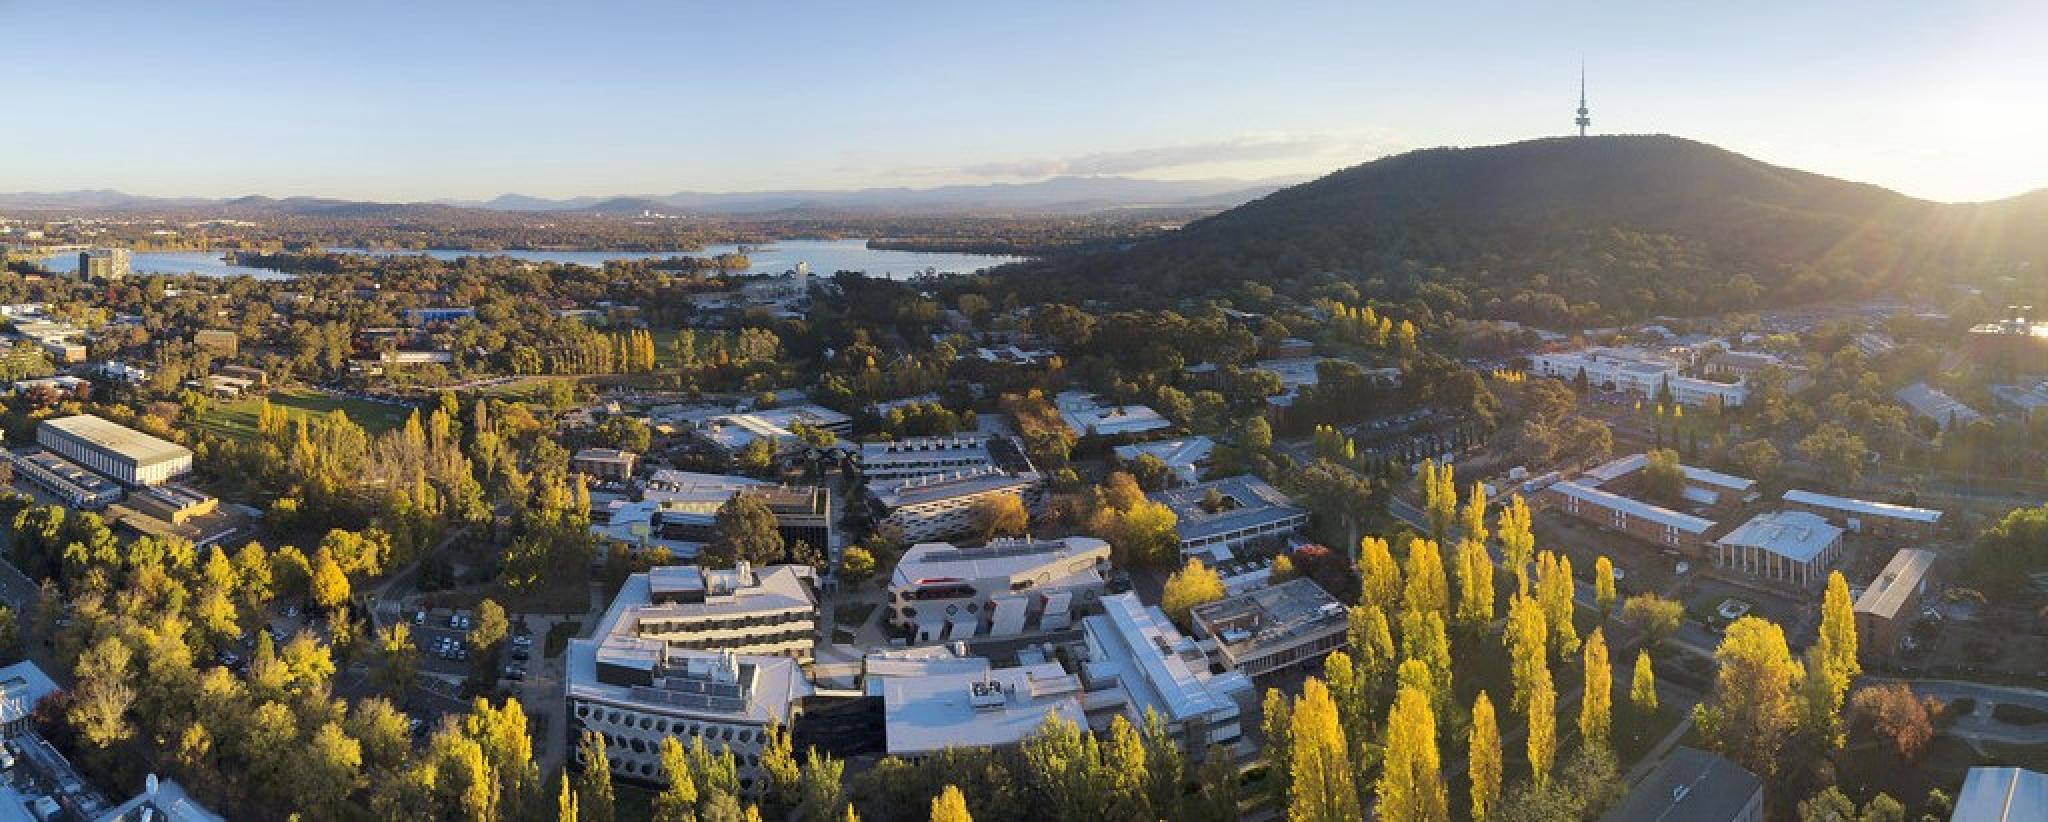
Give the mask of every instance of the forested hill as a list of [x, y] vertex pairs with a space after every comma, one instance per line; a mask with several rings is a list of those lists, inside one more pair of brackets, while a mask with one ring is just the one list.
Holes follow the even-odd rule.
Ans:
[[1435, 311], [1528, 320], [1555, 326], [1581, 326], [1658, 314], [1694, 314], [1865, 293], [1930, 290], [1942, 283], [2016, 270], [2019, 261], [2041, 259], [2048, 197], [2034, 196], [1982, 205], [1937, 205], [1880, 188], [1770, 165], [1709, 145], [1665, 135], [1544, 139], [1484, 148], [1420, 150], [1371, 162], [1278, 192], [1120, 253], [1050, 261], [1029, 270], [1031, 278], [1096, 292], [1165, 297], [1229, 290], [1246, 279], [1284, 287], [1346, 282], [1373, 298], [1399, 302], [1418, 299]]

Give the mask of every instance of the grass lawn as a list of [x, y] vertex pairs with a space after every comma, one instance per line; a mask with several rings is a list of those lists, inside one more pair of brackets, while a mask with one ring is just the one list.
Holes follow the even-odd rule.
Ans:
[[566, 650], [566, 643], [580, 631], [582, 623], [574, 621], [553, 623], [550, 628], [544, 640], [544, 657], [551, 658], [559, 656]]
[[1910, 764], [1902, 763], [1888, 747], [1866, 736], [1854, 735], [1847, 749], [1837, 757], [1840, 779], [1845, 791], [1861, 803], [1881, 791], [1915, 809], [1924, 800], [1930, 788], [1939, 788], [1953, 796], [1958, 791], [1968, 768], [1981, 765], [2014, 766], [2036, 770], [2048, 769], [2048, 746], [2018, 746], [1987, 743], [1982, 756], [1966, 743], [1948, 736], [1937, 736], [1918, 760]]
[[[311, 418], [320, 417], [338, 409], [374, 436], [402, 425], [412, 409], [351, 398], [336, 397], [306, 388], [288, 388], [271, 392], [268, 397], [273, 407], [282, 407], [297, 417]], [[261, 398], [251, 397], [231, 402], [213, 402], [194, 426], [201, 432], [232, 439], [249, 440], [256, 436], [257, 411]]]

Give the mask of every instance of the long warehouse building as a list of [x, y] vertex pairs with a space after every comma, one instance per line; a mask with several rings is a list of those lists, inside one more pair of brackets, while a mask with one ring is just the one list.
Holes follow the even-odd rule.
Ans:
[[37, 440], [44, 448], [130, 487], [159, 485], [192, 472], [194, 452], [182, 446], [92, 415], [75, 415], [43, 421], [38, 427]]

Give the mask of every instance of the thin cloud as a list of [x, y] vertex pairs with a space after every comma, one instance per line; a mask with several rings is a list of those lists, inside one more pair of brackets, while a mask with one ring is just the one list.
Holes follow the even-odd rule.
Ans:
[[1378, 132], [1367, 134], [1256, 135], [1226, 140], [1089, 153], [1063, 158], [1032, 158], [971, 164], [951, 169], [951, 173], [969, 177], [1038, 179], [1057, 176], [1125, 175], [1189, 167], [1321, 157], [1342, 154], [1358, 161], [1378, 156], [1402, 147], [1391, 133]]

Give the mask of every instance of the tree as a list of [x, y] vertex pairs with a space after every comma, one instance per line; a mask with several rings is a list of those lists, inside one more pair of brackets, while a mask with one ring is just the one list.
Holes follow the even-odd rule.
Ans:
[[1273, 788], [1275, 798], [1284, 804], [1291, 795], [1292, 753], [1292, 706], [1287, 696], [1277, 689], [1269, 687], [1262, 700], [1261, 730], [1266, 742], [1265, 749], [1269, 775], [1268, 784]]
[[1515, 710], [1526, 709], [1539, 676], [1547, 677], [1548, 643], [1547, 624], [1541, 607], [1533, 598], [1515, 593], [1510, 601], [1503, 638], [1509, 653], [1513, 690], [1511, 708]]
[[[1442, 822], [1449, 819], [1447, 799], [1440, 769], [1436, 722], [1427, 694], [1404, 686], [1398, 693], [1388, 719], [1386, 747], [1379, 780], [1376, 787], [1377, 804], [1375, 810], [1379, 818], [1396, 822]], [[1479, 789], [1475, 779], [1475, 797]]]
[[1774, 475], [1782, 459], [1779, 451], [1769, 439], [1760, 438], [1740, 443], [1732, 448], [1730, 454], [1731, 466], [1742, 475], [1766, 481]]
[[578, 787], [578, 804], [580, 813], [589, 822], [610, 822], [614, 817], [615, 801], [607, 750], [602, 736], [594, 731], [584, 731], [579, 741], [577, 754], [582, 766]]
[[579, 822], [579, 816], [576, 793], [573, 789], [568, 775], [566, 771], [561, 776], [561, 787], [558, 795], [557, 806], [557, 822]]
[[1711, 747], [1767, 780], [1778, 771], [1779, 752], [1798, 719], [1795, 691], [1805, 672], [1791, 656], [1781, 629], [1773, 623], [1748, 615], [1731, 623], [1715, 653], [1719, 668], [1707, 699], [1694, 709], [1695, 722]]
[[1430, 696], [1432, 708], [1439, 716], [1447, 719], [1452, 693], [1451, 651], [1442, 616], [1435, 612], [1419, 612], [1410, 610], [1402, 615], [1400, 637], [1403, 663], [1416, 662], [1424, 666], [1429, 676], [1425, 692]]
[[1675, 504], [1681, 501], [1685, 485], [1685, 477], [1678, 452], [1674, 450], [1659, 449], [1648, 452], [1642, 480], [1643, 493], [1648, 498], [1664, 503]]
[[405, 699], [418, 667], [419, 649], [410, 635], [410, 624], [403, 619], [395, 620], [383, 631], [377, 634], [374, 648], [381, 665], [377, 672], [379, 683], [385, 692], [397, 699]]
[[[1333, 699], [1321, 680], [1310, 677], [1304, 684], [1303, 693], [1293, 707], [1289, 762], [1291, 769], [1287, 817], [1290, 822], [1337, 822], [1360, 819], [1359, 798], [1348, 757], [1348, 747]], [[1423, 700], [1421, 710], [1427, 711], [1427, 699], [1418, 694]]]
[[302, 755], [294, 757], [288, 781], [297, 803], [302, 807], [327, 814], [343, 806], [347, 797], [358, 787], [362, 758], [361, 743], [345, 734], [339, 724], [328, 722], [320, 727], [308, 742]]
[[72, 690], [67, 718], [85, 742], [98, 749], [105, 749], [132, 736], [136, 731], [125, 715], [135, 700], [135, 692], [129, 683], [133, 652], [119, 636], [107, 636], [79, 655], [75, 670], [78, 683]]
[[1460, 511], [1460, 522], [1462, 535], [1465, 539], [1477, 541], [1483, 545], [1489, 538], [1486, 526], [1486, 513], [1487, 501], [1484, 483], [1475, 482], [1472, 486], [1465, 505]]
[[1149, 706], [1143, 715], [1141, 737], [1144, 750], [1145, 776], [1147, 801], [1153, 817], [1164, 819], [1186, 819], [1184, 786], [1186, 782], [1186, 764], [1179, 741], [1175, 739], [1166, 719]]
[[1491, 623], [1495, 597], [1494, 584], [1494, 566], [1485, 546], [1479, 541], [1467, 539], [1460, 543], [1456, 565], [1459, 570], [1459, 592], [1456, 620], [1469, 628], [1476, 628]]
[[1029, 512], [1019, 494], [999, 494], [977, 500], [974, 504], [972, 512], [973, 519], [984, 540], [1002, 536], [1016, 536], [1024, 533], [1029, 526]]
[[1423, 510], [1431, 538], [1441, 540], [1448, 537], [1457, 518], [1457, 496], [1454, 467], [1448, 464], [1439, 467], [1433, 459], [1426, 459], [1418, 476], [1419, 489], [1423, 500]]
[[1609, 618], [1617, 595], [1612, 562], [1607, 556], [1601, 555], [1596, 560], [1594, 571], [1595, 598], [1603, 623]]
[[1632, 625], [1645, 633], [1649, 645], [1654, 646], [1660, 644], [1674, 634], [1682, 623], [1684, 612], [1682, 604], [1653, 593], [1642, 593], [1630, 597], [1624, 601], [1622, 612], [1623, 621]]
[[1396, 598], [1400, 594], [1402, 585], [1399, 567], [1392, 556], [1388, 542], [1383, 538], [1368, 536], [1361, 539], [1358, 566], [1361, 587], [1360, 604], [1379, 607], [1384, 610], [1392, 610], [1400, 606]]
[[1532, 781], [1539, 789], [1548, 783], [1557, 750], [1556, 723], [1556, 693], [1549, 670], [1545, 668], [1540, 671], [1532, 686], [1527, 705], [1527, 727], [1526, 754], [1531, 767]]
[[1850, 703], [1850, 710], [1858, 722], [1867, 723], [1881, 736], [1891, 743], [1894, 751], [1903, 762], [1910, 763], [1917, 759], [1934, 735], [1932, 719], [1936, 706], [1931, 698], [1923, 699], [1915, 695], [1905, 683], [1885, 683], [1865, 687], [1857, 691]]
[[309, 594], [315, 607], [325, 610], [331, 610], [344, 604], [349, 600], [350, 588], [347, 576], [325, 548], [316, 552], [312, 561]]
[[1514, 494], [1497, 519], [1497, 526], [1502, 546], [1504, 563], [1517, 578], [1517, 591], [1523, 594], [1529, 593], [1528, 565], [1534, 556], [1535, 540], [1533, 533], [1532, 514], [1525, 500], [1518, 494]]
[[858, 544], [845, 547], [841, 552], [838, 576], [845, 580], [850, 588], [857, 588], [865, 581], [873, 577], [877, 570], [877, 562], [873, 554], [866, 548]]
[[1583, 647], [1584, 689], [1580, 705], [1579, 730], [1584, 745], [1609, 747], [1612, 716], [1612, 672], [1603, 630], [1597, 627], [1588, 637]]
[[1869, 451], [1863, 440], [1837, 422], [1827, 422], [1799, 442], [1797, 448], [1801, 455], [1814, 462], [1825, 476], [1832, 477], [1839, 488], [1853, 487], [1859, 480], [1862, 468]]
[[1499, 730], [1493, 705], [1488, 694], [1483, 689], [1475, 699], [1471, 715], [1471, 724], [1468, 741], [1468, 769], [1471, 797], [1471, 818], [1477, 822], [1484, 822], [1497, 804], [1500, 794], [1503, 776], [1503, 757]]
[[1169, 576], [1165, 584], [1161, 600], [1161, 608], [1173, 621], [1185, 627], [1188, 623], [1189, 613], [1193, 607], [1223, 598], [1226, 592], [1220, 574], [1209, 568], [1198, 558], [1190, 557], [1182, 569]]
[[972, 822], [972, 817], [968, 810], [964, 796], [958, 787], [949, 784], [932, 800], [930, 818], [931, 822]]
[[801, 771], [799, 794], [802, 818], [811, 822], [838, 822], [842, 817], [842, 812], [850, 814], [852, 810], [844, 795], [844, 762], [826, 754], [820, 754], [814, 747], [808, 751]]
[[1830, 573], [1821, 608], [1821, 622], [1816, 641], [1810, 650], [1809, 675], [1817, 678], [1808, 709], [1811, 726], [1836, 748], [1844, 744], [1840, 721], [1841, 711], [1851, 683], [1862, 672], [1858, 660], [1858, 639], [1853, 610], [1845, 578], [1838, 570]]
[[1384, 611], [1377, 606], [1368, 604], [1353, 607], [1348, 611], [1347, 640], [1362, 687], [1368, 691], [1377, 691], [1395, 665], [1395, 650], [1391, 629]]
[[1536, 565], [1536, 584], [1537, 598], [1544, 611], [1552, 653], [1560, 658], [1577, 650], [1580, 642], [1573, 623], [1574, 611], [1572, 572], [1569, 558], [1547, 551], [1538, 554]]
[[1101, 793], [1110, 808], [1108, 818], [1157, 818], [1150, 812], [1149, 797], [1146, 789], [1149, 777], [1146, 746], [1138, 730], [1120, 713], [1112, 718], [1108, 734], [1100, 744], [1101, 769], [1103, 785]]
[[467, 635], [466, 640], [471, 647], [480, 653], [484, 653], [495, 647], [509, 635], [509, 623], [504, 608], [492, 599], [486, 598], [480, 602], [476, 610], [476, 624]]
[[775, 467], [776, 450], [769, 437], [758, 437], [745, 444], [733, 458], [734, 465], [745, 474], [752, 476], [764, 476]]
[[689, 757], [680, 741], [673, 735], [664, 735], [659, 744], [659, 772], [667, 785], [652, 801], [652, 818], [658, 822], [691, 822], [695, 816], [699, 795], [691, 770]]
[[800, 797], [799, 793], [802, 776], [801, 767], [795, 757], [789, 731], [778, 723], [771, 721], [764, 731], [764, 743], [758, 760], [760, 769], [767, 777], [762, 799], [772, 805], [782, 807], [795, 805]]
[[785, 555], [784, 539], [778, 529], [775, 516], [761, 496], [742, 492], [734, 495], [719, 507], [714, 517], [712, 538], [703, 548], [699, 561], [713, 568], [730, 568], [741, 560], [758, 566], [773, 564], [782, 561]]
[[1442, 616], [1449, 614], [1450, 597], [1443, 559], [1437, 543], [1432, 540], [1410, 539], [1407, 548], [1408, 553], [1404, 575], [1405, 582], [1402, 605], [1404, 610], [1429, 612]]
[[1646, 718], [1654, 715], [1660, 706], [1655, 687], [1655, 678], [1648, 650], [1639, 650], [1633, 669], [1630, 696], [1631, 702], [1639, 716]]

